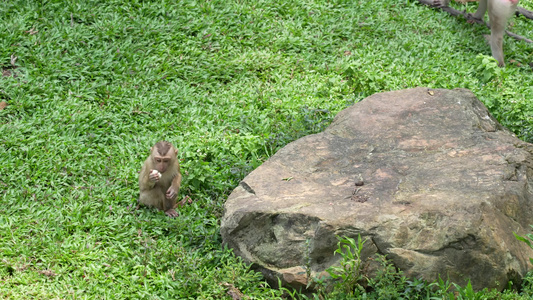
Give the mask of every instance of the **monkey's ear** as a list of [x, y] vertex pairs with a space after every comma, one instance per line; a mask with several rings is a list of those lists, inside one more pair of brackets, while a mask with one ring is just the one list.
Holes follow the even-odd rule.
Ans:
[[177, 155], [178, 153], [178, 149], [173, 146], [174, 153]]

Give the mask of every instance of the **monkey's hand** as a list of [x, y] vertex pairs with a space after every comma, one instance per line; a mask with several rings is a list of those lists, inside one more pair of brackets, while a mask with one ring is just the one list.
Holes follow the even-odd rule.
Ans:
[[152, 170], [149, 175], [149, 179], [154, 182], [155, 182], [159, 181], [161, 177], [161, 173], [157, 170]]
[[174, 199], [177, 195], [177, 193], [176, 188], [175, 190], [172, 186], [170, 187], [169, 188], [166, 193], [166, 198], [169, 199]]

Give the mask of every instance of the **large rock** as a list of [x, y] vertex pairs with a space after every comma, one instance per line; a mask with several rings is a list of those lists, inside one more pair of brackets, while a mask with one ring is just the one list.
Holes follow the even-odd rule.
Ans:
[[527, 234], [533, 221], [533, 145], [521, 141], [499, 125], [479, 100], [469, 90], [430, 90], [425, 87], [373, 95], [338, 114], [331, 125], [324, 132], [302, 138], [286, 146], [244, 179], [226, 201], [221, 230], [223, 240], [240, 256], [257, 267], [270, 279], [281, 278], [284, 283], [295, 286], [308, 284], [308, 275], [315, 276], [340, 260], [339, 255], [333, 256], [339, 236], [368, 238], [364, 251], [365, 259], [375, 253], [385, 254], [407, 277], [434, 280], [440, 276], [464, 285], [470, 278], [474, 288], [504, 288], [509, 280], [517, 281], [527, 272], [533, 252], [525, 243], [516, 240], [512, 233]]

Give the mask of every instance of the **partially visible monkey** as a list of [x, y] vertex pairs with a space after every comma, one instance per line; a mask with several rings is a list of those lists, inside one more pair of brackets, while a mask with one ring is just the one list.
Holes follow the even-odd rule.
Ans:
[[[513, 14], [516, 11], [519, 0], [480, 0], [480, 2], [477, 10], [472, 17], [481, 20], [483, 20], [486, 11], [488, 10], [489, 20], [491, 30], [490, 43], [492, 55], [498, 62], [499, 67], [505, 67], [503, 48], [503, 38], [506, 25], [508, 20]], [[434, 5], [442, 7], [448, 6], [450, 0], [434, 0]]]
[[173, 218], [179, 215], [175, 208], [183, 205], [187, 202], [191, 202], [190, 198], [186, 197], [178, 203], [175, 202], [178, 195], [182, 179], [180, 168], [177, 156], [178, 151], [172, 144], [166, 141], [158, 141], [151, 149], [151, 153], [144, 163], [139, 175], [139, 185], [140, 193], [138, 202], [148, 206], [152, 206], [164, 211], [166, 215]]

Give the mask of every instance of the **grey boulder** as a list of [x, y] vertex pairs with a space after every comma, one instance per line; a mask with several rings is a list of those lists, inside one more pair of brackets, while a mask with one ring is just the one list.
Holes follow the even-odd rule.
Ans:
[[474, 288], [504, 288], [509, 280], [520, 281], [529, 268], [529, 257], [533, 257], [533, 251], [524, 243], [516, 240], [512, 233], [527, 234], [533, 221], [533, 145], [523, 142], [506, 130], [491, 116], [486, 108], [468, 89], [449, 90], [417, 88], [376, 94], [340, 112], [325, 132], [307, 136], [289, 144], [246, 177], [227, 199], [221, 229], [222, 240], [247, 262], [262, 271], [266, 278], [296, 287], [307, 285], [313, 276], [324, 275], [327, 268], [338, 263], [340, 256], [334, 254], [339, 236], [367, 239], [363, 253], [365, 261], [375, 253], [383, 254], [408, 277], [432, 281], [441, 277], [463, 285], [470, 279]]

